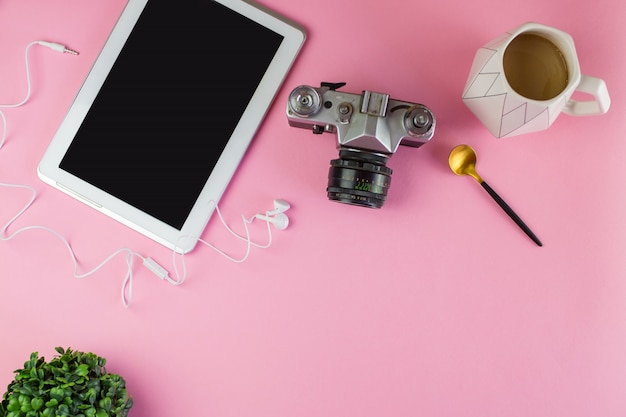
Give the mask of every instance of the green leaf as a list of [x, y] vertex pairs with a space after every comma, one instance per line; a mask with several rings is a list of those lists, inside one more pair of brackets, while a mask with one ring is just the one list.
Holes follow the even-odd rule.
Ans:
[[99, 401], [99, 407], [109, 412], [111, 409], [112, 402], [110, 397], [106, 397]]
[[36, 366], [38, 358], [38, 352], [32, 352], [30, 356], [30, 357], [29, 361], [24, 364], [24, 368], [27, 370], [29, 370], [34, 367]]
[[55, 417], [56, 415], [56, 408], [48, 408], [44, 409], [42, 413], [41, 412], [42, 417]]
[[34, 411], [38, 411], [40, 409], [44, 406], [44, 401], [42, 398], [36, 397], [31, 400], [31, 406]]
[[7, 406], [7, 411], [19, 411], [20, 409], [20, 405], [18, 400], [14, 398], [11, 398]]
[[89, 374], [89, 366], [86, 364], [80, 364], [76, 370], [76, 374], [82, 377], [83, 377]]
[[61, 416], [65, 417], [70, 415], [69, 407], [67, 405], [63, 404], [62, 404], [58, 407], [57, 412], [57, 417]]
[[51, 398], [60, 402], [61, 401], [62, 401], [64, 397], [64, 393], [62, 388], [57, 387], [53, 387], [52, 389], [51, 387], [50, 394]]

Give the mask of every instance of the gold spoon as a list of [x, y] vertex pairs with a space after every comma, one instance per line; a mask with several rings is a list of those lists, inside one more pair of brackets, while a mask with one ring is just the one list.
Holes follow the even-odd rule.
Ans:
[[500, 206], [515, 222], [538, 246], [542, 246], [541, 242], [537, 237], [519, 217], [502, 199], [478, 174], [475, 169], [476, 159], [476, 154], [473, 148], [468, 145], [462, 144], [452, 149], [449, 156], [449, 165], [452, 171], [458, 175], [468, 175], [474, 178], [491, 196]]

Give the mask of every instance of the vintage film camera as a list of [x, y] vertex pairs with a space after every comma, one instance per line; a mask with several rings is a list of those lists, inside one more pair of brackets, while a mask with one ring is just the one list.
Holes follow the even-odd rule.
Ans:
[[372, 208], [381, 208], [385, 202], [391, 179], [392, 170], [386, 166], [387, 159], [397, 150], [399, 145], [419, 147], [431, 139], [435, 129], [435, 118], [432, 112], [424, 105], [390, 99], [388, 94], [365, 91], [360, 95], [336, 91], [346, 83], [329, 83], [323, 82], [319, 88], [303, 85], [296, 87], [290, 94], [286, 110], [289, 126], [311, 129], [314, 134], [330, 133], [337, 132], [339, 159], [331, 160], [328, 178], [327, 196], [330, 200]]

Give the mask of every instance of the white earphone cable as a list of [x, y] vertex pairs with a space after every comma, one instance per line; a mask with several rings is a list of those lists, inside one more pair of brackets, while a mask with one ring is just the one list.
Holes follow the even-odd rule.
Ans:
[[39, 225], [22, 227], [9, 234], [8, 230], [13, 223], [29, 209], [35, 200], [36, 196], [36, 192], [34, 188], [26, 185], [14, 184], [0, 183], [0, 187], [23, 189], [30, 191], [30, 198], [23, 208], [4, 225], [0, 230], [0, 241], [8, 241], [27, 231], [36, 230], [40, 230], [50, 233], [61, 241], [68, 251], [73, 264], [73, 277], [80, 279], [90, 276], [99, 270], [112, 259], [119, 254], [124, 253], [126, 257], [126, 262], [128, 266], [128, 270], [122, 286], [122, 301], [125, 307], [129, 307], [132, 294], [132, 275], [133, 257], [136, 256], [143, 260], [144, 257], [128, 248], [121, 248], [114, 252], [98, 265], [89, 271], [84, 273], [79, 273], [79, 267], [77, 257], [69, 242], [55, 230], [48, 227]]
[[[29, 51], [32, 46], [37, 45], [41, 45], [56, 51], [73, 55], [77, 55], [80, 54], [76, 51], [68, 48], [64, 45], [58, 43], [39, 40], [28, 43], [25, 49], [24, 54], [25, 67], [27, 87], [27, 91], [24, 99], [16, 103], [8, 104], [0, 104], [0, 108], [15, 108], [24, 105], [29, 99], [31, 95], [31, 82], [29, 60]], [[2, 118], [3, 126], [3, 131], [0, 140], [0, 150], [5, 143], [7, 131], [7, 122], [6, 117], [0, 109], [0, 118]]]
[[[145, 257], [128, 248], [121, 248], [115, 251], [94, 268], [84, 273], [79, 273], [79, 267], [76, 254], [67, 240], [55, 230], [45, 226], [26, 226], [9, 233], [8, 229], [29, 209], [36, 199], [36, 190], [28, 185], [0, 183], [0, 187], [26, 190], [30, 192], [30, 197], [28, 201], [0, 230], [0, 241], [8, 241], [27, 231], [38, 230], [48, 232], [60, 240], [69, 252], [73, 265], [73, 277], [80, 279], [90, 276], [98, 271], [119, 254], [124, 254], [127, 266], [127, 270], [121, 289], [121, 297], [124, 307], [129, 307], [132, 299], [132, 289], [134, 257], [140, 258], [144, 266], [160, 279], [165, 280], [173, 285], [180, 285], [186, 280], [187, 270], [184, 255], [181, 255], [182, 274], [178, 268], [176, 260], [177, 251], [173, 250], [172, 260], [176, 278], [171, 278], [166, 270], [150, 257]], [[270, 216], [275, 213], [268, 211], [263, 217], [268, 229], [268, 243], [263, 245], [253, 242], [250, 236], [249, 226], [258, 215], [248, 219], [242, 215], [246, 236], [242, 236], [233, 231], [226, 223], [216, 203], [215, 208], [221, 222], [231, 234], [247, 243], [244, 255], [240, 258], [235, 258], [208, 242], [198, 237], [186, 236], [181, 236], [178, 241], [182, 239], [193, 238], [230, 260], [237, 263], [244, 262], [248, 257], [252, 247], [267, 248], [271, 245], [272, 239], [270, 224]], [[30, 43], [26, 46], [25, 55], [27, 91], [23, 100], [13, 104], [0, 104], [0, 108], [15, 108], [24, 105], [29, 99], [31, 95], [31, 83], [28, 56], [30, 48], [35, 45], [41, 45], [56, 51], [74, 55], [78, 55], [77, 51], [72, 50], [61, 44], [38, 40]], [[0, 110], [3, 128], [0, 138], [0, 150], [5, 143], [7, 134], [7, 120], [5, 114]], [[282, 202], [287, 206], [282, 208], [283, 212], [288, 206], [287, 202]]]
[[[235, 232], [226, 222], [217, 204], [216, 203], [215, 210], [223, 226], [235, 237], [246, 242], [246, 250], [243, 256], [239, 258], [235, 258], [207, 241], [197, 236], [183, 235], [179, 237], [177, 242], [182, 240], [191, 238], [204, 245], [212, 249], [219, 254], [231, 261], [237, 263], [241, 263], [247, 260], [251, 251], [251, 247], [254, 246], [262, 249], [269, 248], [272, 242], [272, 234], [269, 220], [265, 220], [268, 233], [268, 243], [262, 245], [252, 241], [250, 234], [249, 225], [253, 222], [256, 217], [247, 218], [242, 214], [242, 220], [246, 235], [242, 236]], [[168, 277], [172, 284], [179, 285], [184, 282], [187, 273], [185, 259], [185, 254], [180, 254], [182, 273], [179, 271], [176, 259], [178, 253], [175, 249], [172, 253], [172, 263], [176, 277], [176, 281]]]
[[[124, 280], [122, 288], [122, 301], [125, 307], [129, 307], [132, 294], [133, 256], [145, 259], [140, 255], [127, 248], [121, 248], [113, 253], [93, 269], [85, 273], [79, 273], [79, 268], [76, 254], [67, 240], [53, 229], [43, 226], [29, 226], [21, 228], [9, 234], [8, 230], [14, 222], [28, 210], [35, 200], [36, 196], [36, 190], [32, 187], [26, 185], [16, 184], [0, 183], [0, 187], [20, 189], [24, 189], [30, 191], [30, 198], [23, 208], [16, 213], [0, 230], [0, 241], [8, 241], [14, 238], [20, 234], [32, 230], [40, 230], [48, 232], [59, 239], [67, 249], [69, 253], [74, 267], [73, 274], [74, 277], [80, 279], [91, 275], [99, 270], [112, 259], [119, 254], [124, 253], [126, 258], [126, 262], [128, 267], [127, 274]], [[78, 56], [78, 52], [74, 51], [59, 43], [37, 40], [27, 44], [24, 52], [24, 56], [27, 88], [25, 96], [20, 102], [5, 104], [0, 104], [0, 108], [16, 108], [25, 104], [30, 98], [32, 90], [29, 59], [29, 52], [32, 46], [37, 45], [44, 46], [57, 52], [73, 54]], [[0, 110], [0, 117], [3, 123], [2, 132], [0, 136], [0, 149], [5, 145], [8, 128], [6, 116], [2, 110]]]

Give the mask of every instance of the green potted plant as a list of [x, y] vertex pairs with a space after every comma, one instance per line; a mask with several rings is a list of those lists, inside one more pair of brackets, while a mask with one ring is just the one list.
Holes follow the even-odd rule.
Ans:
[[107, 373], [105, 368], [106, 360], [92, 353], [85, 353], [56, 347], [58, 354], [48, 363], [34, 351], [22, 369], [16, 370], [14, 379], [9, 385], [0, 402], [0, 417], [126, 417], [134, 402], [128, 394], [125, 381], [120, 375]]

